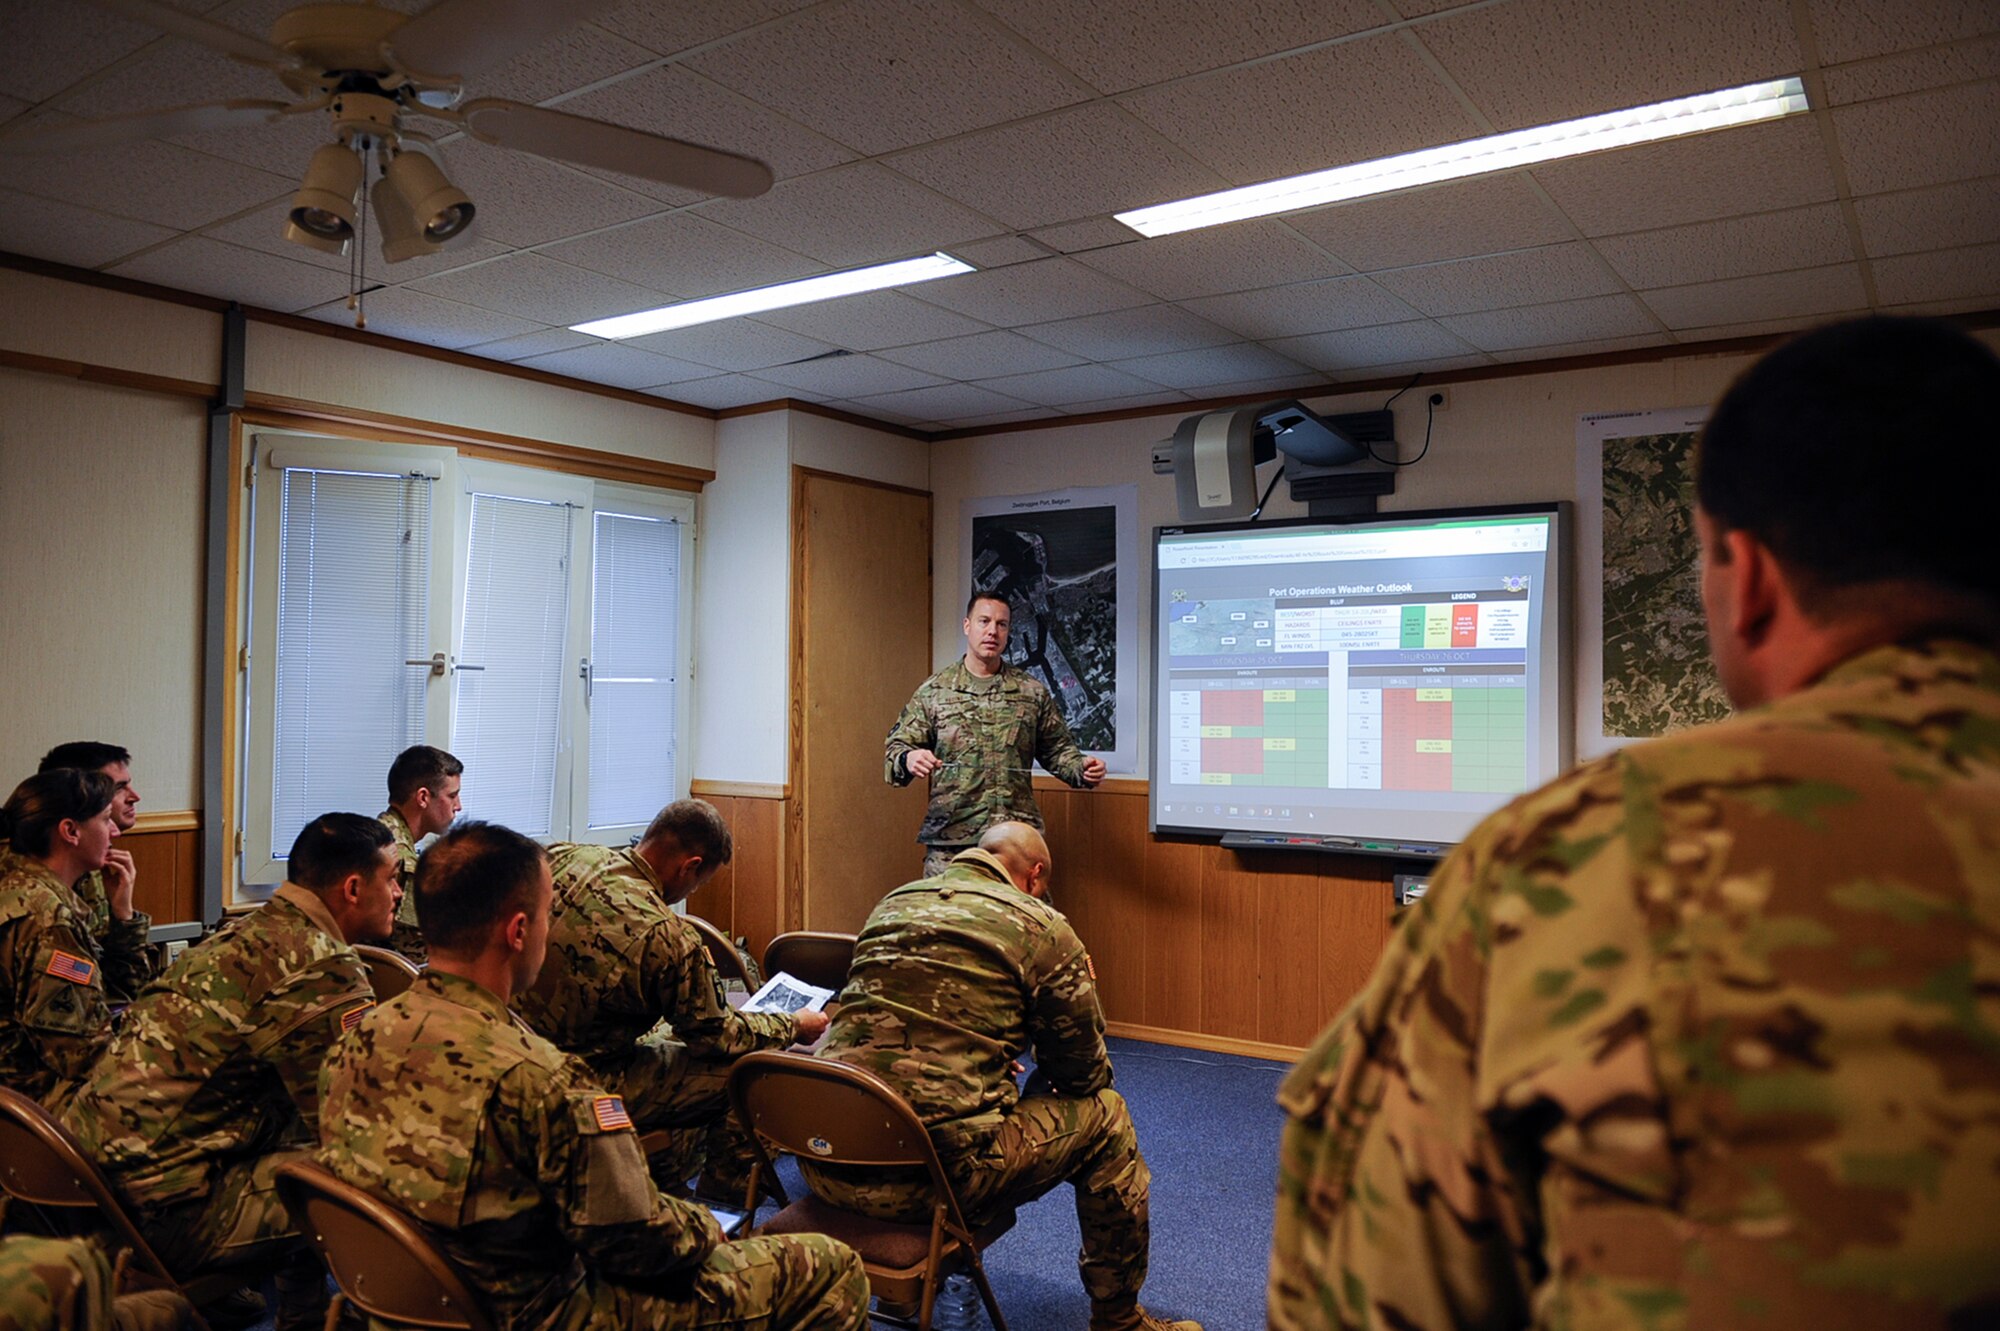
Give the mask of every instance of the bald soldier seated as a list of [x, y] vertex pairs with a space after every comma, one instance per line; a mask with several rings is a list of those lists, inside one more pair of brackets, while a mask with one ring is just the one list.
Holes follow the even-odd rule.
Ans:
[[515, 997], [515, 1008], [538, 1032], [585, 1061], [600, 1082], [621, 1095], [639, 1130], [680, 1129], [679, 1139], [659, 1177], [679, 1182], [705, 1153], [701, 1196], [740, 1203], [746, 1189], [752, 1152], [728, 1109], [726, 1084], [729, 1066], [743, 1054], [817, 1039], [828, 1021], [822, 1012], [744, 1014], [728, 1006], [715, 965], [696, 933], [672, 910], [732, 858], [732, 838], [719, 813], [705, 801], [690, 799], [670, 804], [658, 814], [636, 846], [624, 848], [558, 843], [549, 848], [556, 890], [549, 937], [550, 960], [533, 986]]
[[853, 1251], [824, 1235], [799, 1235], [725, 1243], [707, 1210], [660, 1194], [651, 1181], [626, 1107], [584, 1065], [511, 1015], [508, 1001], [534, 981], [546, 953], [553, 893], [547, 855], [535, 842], [498, 825], [472, 822], [448, 830], [422, 855], [417, 880], [418, 918], [429, 947], [430, 965], [409, 990], [365, 1015], [325, 1068], [320, 1160], [333, 1174], [415, 1216], [484, 1295], [498, 1323], [512, 1331], [753, 1326], [771, 1331], [857, 1331], [865, 1325], [869, 1286]]
[[[1080, 1270], [1092, 1306], [1091, 1331], [1201, 1331], [1193, 1321], [1165, 1322], [1146, 1312], [1137, 1302], [1149, 1262], [1149, 1174], [1126, 1103], [1115, 1090], [1090, 960], [1069, 922], [1048, 903], [1052, 859], [1040, 831], [1022, 822], [1002, 822], [985, 831], [977, 847], [958, 853], [942, 874], [898, 887], [880, 901], [859, 935], [847, 984], [821, 1056], [869, 1070], [903, 1094], [929, 1131], [961, 1202], [974, 1226], [1070, 1182], [1081, 1232]], [[799, 1161], [812, 1192], [829, 1202], [882, 1219], [906, 1222], [927, 1220], [932, 1203], [928, 1175], [820, 1165]], [[1052, 1092], [1019, 1096], [1013, 1061], [1031, 1048]]]

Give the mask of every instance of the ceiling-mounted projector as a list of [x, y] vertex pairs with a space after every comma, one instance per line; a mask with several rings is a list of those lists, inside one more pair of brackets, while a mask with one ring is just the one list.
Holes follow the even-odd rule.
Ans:
[[1220, 521], [1251, 516], [1259, 506], [1255, 468], [1282, 453], [1304, 466], [1320, 468], [1345, 466], [1371, 456], [1365, 442], [1375, 431], [1358, 431], [1347, 425], [1349, 418], [1325, 418], [1292, 399], [1204, 412], [1181, 420], [1172, 438], [1154, 446], [1154, 472], [1175, 475], [1180, 521], [1186, 522]]

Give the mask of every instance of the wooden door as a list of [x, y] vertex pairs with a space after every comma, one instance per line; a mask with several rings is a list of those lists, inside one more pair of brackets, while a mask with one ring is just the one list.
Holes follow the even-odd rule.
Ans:
[[917, 685], [931, 672], [930, 497], [927, 493], [794, 467], [793, 697], [791, 751], [793, 829], [787, 916], [802, 928], [856, 932], [882, 893], [917, 876], [923, 853], [915, 838], [927, 800], [921, 782], [899, 790], [883, 781], [883, 744], [889, 728]]

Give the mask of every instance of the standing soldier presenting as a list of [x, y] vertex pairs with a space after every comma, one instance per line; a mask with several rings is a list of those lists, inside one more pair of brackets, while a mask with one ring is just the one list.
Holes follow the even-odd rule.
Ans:
[[976, 591], [968, 602], [963, 628], [967, 646], [965, 656], [932, 676], [919, 687], [888, 734], [885, 746], [885, 780], [900, 787], [916, 779], [930, 780], [931, 800], [917, 839], [928, 847], [922, 870], [927, 878], [942, 873], [957, 853], [974, 845], [988, 826], [1014, 820], [1040, 829], [1042, 821], [1032, 788], [1032, 766], [1037, 760], [1053, 775], [1077, 788], [1093, 788], [1105, 778], [1105, 764], [1080, 752], [1049, 690], [1024, 670], [1003, 661], [1012, 621], [1006, 601]]

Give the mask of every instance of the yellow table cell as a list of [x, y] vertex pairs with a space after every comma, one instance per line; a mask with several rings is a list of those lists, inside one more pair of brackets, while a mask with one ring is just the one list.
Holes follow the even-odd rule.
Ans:
[[1279, 751], [1297, 751], [1297, 739], [1290, 737], [1268, 737], [1263, 740], [1263, 747], [1266, 752]]
[[1268, 689], [1263, 691], [1263, 700], [1267, 702], [1290, 703], [1296, 701], [1296, 691], [1292, 689]]
[[1453, 700], [1453, 690], [1449, 688], [1420, 688], [1415, 691], [1416, 702], [1449, 702]]
[[1231, 775], [1226, 773], [1202, 773], [1202, 785], [1223, 786], [1231, 784]]
[[1417, 753], [1448, 753], [1452, 751], [1452, 741], [1443, 739], [1421, 739], [1414, 742]]
[[1207, 725], [1200, 728], [1200, 735], [1204, 738], [1227, 738], [1232, 737], [1233, 727], [1217, 725]]

